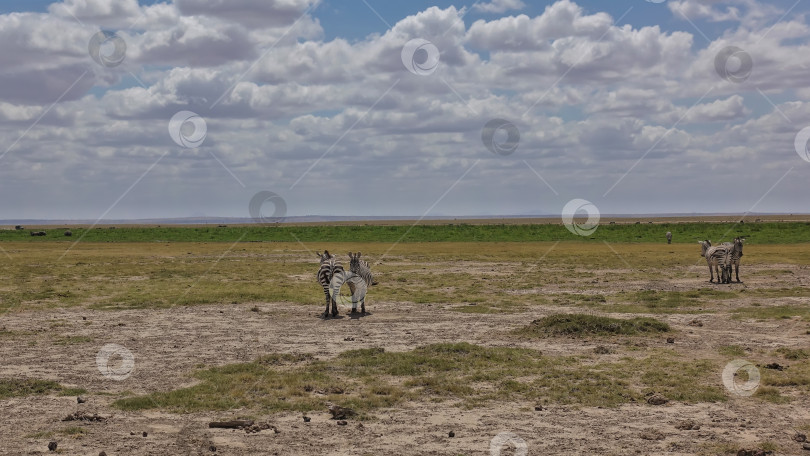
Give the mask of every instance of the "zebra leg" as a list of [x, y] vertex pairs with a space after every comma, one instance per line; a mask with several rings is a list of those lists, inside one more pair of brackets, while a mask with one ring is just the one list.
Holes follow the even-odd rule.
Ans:
[[338, 310], [335, 297], [333, 295], [331, 300], [332, 308], [331, 314], [334, 318], [335, 317], [338, 315]]
[[351, 313], [356, 315], [357, 311], [357, 303], [355, 299], [355, 292], [356, 288], [354, 283], [350, 282], [347, 282], [349, 288], [352, 295], [352, 308]]
[[739, 277], [739, 264], [736, 264], [735, 267], [736, 279], [737, 283], [741, 283], [741, 281]]
[[364, 298], [362, 299], [361, 300], [361, 313], [364, 314], [366, 313]]
[[328, 288], [324, 288], [326, 307], [324, 312], [322, 315], [323, 318], [328, 318], [329, 316], [329, 311], [330, 297]]

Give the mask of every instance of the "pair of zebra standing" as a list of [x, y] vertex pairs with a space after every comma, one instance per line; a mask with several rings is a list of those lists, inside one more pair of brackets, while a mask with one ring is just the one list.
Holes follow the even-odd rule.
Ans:
[[[323, 314], [323, 318], [328, 318], [330, 313], [329, 309], [331, 301], [331, 313], [332, 317], [338, 316], [338, 311], [335, 296], [338, 290], [330, 290], [333, 278], [339, 277], [341, 281], [346, 278], [346, 274], [343, 265], [337, 257], [324, 250], [324, 253], [316, 253], [320, 260], [320, 266], [317, 276], [318, 282], [322, 285], [326, 301], [326, 308]], [[361, 260], [361, 251], [354, 254], [349, 251], [350, 263], [350, 272], [358, 276], [364, 281], [366, 286], [372, 286], [377, 284], [370, 270], [370, 266], [365, 260]], [[353, 296], [355, 295], [356, 283], [351, 280], [344, 282], [348, 285]], [[361, 313], [365, 314], [365, 295], [360, 299], [361, 307]], [[356, 307], [357, 303], [353, 302], [351, 313], [357, 313]]]
[[701, 256], [706, 258], [710, 273], [710, 282], [714, 282], [714, 276], [716, 271], [718, 283], [731, 283], [732, 267], [734, 267], [736, 275], [736, 282], [741, 282], [739, 278], [739, 269], [740, 259], [743, 254], [743, 244], [745, 238], [736, 237], [733, 243], [728, 242], [712, 247], [710, 240], [698, 241], [701, 246]]

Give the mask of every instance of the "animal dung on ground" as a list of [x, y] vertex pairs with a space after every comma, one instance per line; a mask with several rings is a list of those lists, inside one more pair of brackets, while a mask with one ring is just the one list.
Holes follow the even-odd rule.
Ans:
[[455, 432], [453, 431], [449, 431], [448, 436], [451, 438], [455, 437]]
[[306, 424], [307, 423], [311, 421], [311, 418], [307, 416], [303, 416], [303, 420]]
[[86, 402], [86, 399], [80, 396], [78, 396], [77, 399], [77, 403], [81, 404]]
[[347, 425], [347, 421], [343, 420], [339, 420], [338, 422], [337, 420], [337, 424], [343, 426]]
[[53, 452], [54, 451], [56, 451], [58, 445], [56, 441], [50, 441], [48, 445], [48, 449]]
[[673, 344], [675, 342], [675, 338], [673, 337], [668, 337], [666, 341], [667, 341], [668, 344]]

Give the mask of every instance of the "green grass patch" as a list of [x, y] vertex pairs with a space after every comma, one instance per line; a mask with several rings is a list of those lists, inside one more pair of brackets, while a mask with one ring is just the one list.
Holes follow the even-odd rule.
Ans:
[[777, 354], [782, 356], [786, 359], [791, 360], [802, 360], [810, 358], [810, 354], [807, 350], [801, 349], [793, 349], [785, 347], [781, 347], [774, 351]]
[[793, 305], [782, 305], [778, 306], [752, 306], [733, 310], [734, 318], [738, 319], [742, 319], [746, 318], [751, 319], [788, 319], [796, 317], [800, 317], [806, 321], [810, 321], [810, 308], [805, 306]]
[[736, 345], [726, 345], [718, 348], [718, 352], [722, 355], [730, 357], [742, 357], [747, 354], [743, 347]]
[[652, 318], [640, 317], [629, 319], [624, 319], [582, 314], [554, 314], [535, 321], [524, 327], [514, 331], [517, 335], [533, 337], [564, 336], [613, 335], [635, 335], [667, 332], [671, 330], [668, 324]]
[[0, 399], [16, 397], [21, 397], [33, 395], [41, 395], [56, 392], [60, 392], [63, 388], [56, 382], [47, 380], [29, 379], [6, 379], [0, 378]]
[[805, 243], [810, 236], [810, 222], [769, 222], [741, 225], [730, 223], [682, 223], [601, 225], [589, 238], [572, 235], [563, 225], [556, 221], [548, 224], [483, 224], [455, 223], [413, 226], [409, 223], [394, 225], [316, 225], [292, 226], [280, 224], [272, 226], [194, 227], [175, 226], [159, 227], [123, 226], [112, 229], [99, 227], [92, 229], [78, 227], [72, 229], [73, 237], [65, 237], [61, 228], [45, 228], [45, 237], [32, 237], [27, 230], [0, 230], [0, 241], [53, 242], [72, 243], [80, 236], [84, 242], [224, 242], [247, 241], [318, 242], [457, 242], [526, 242], [572, 240], [591, 242], [661, 242], [665, 231], [673, 231], [673, 243], [693, 243], [695, 239], [703, 239], [728, 240], [738, 235], [748, 235], [759, 244], [769, 243], [776, 244]]
[[327, 401], [354, 408], [363, 414], [380, 407], [390, 407], [408, 400], [448, 401], [463, 407], [481, 407], [493, 401], [543, 402], [595, 406], [614, 406], [633, 401], [643, 401], [644, 394], [653, 391], [660, 392], [675, 400], [694, 402], [725, 400], [725, 394], [716, 386], [712, 374], [719, 368], [710, 361], [682, 359], [674, 352], [662, 351], [643, 359], [627, 358], [611, 363], [595, 363], [576, 357], [548, 357], [535, 350], [506, 347], [486, 347], [465, 343], [428, 345], [404, 352], [388, 352], [380, 348], [351, 350], [329, 360], [273, 355], [248, 363], [235, 364], [199, 371], [194, 376], [199, 381], [197, 385], [172, 391], [118, 399], [112, 406], [125, 410], [158, 409], [183, 412], [253, 407], [265, 412], [325, 410]]
[[776, 404], [781, 404], [788, 403], [791, 401], [788, 397], [781, 395], [781, 394], [778, 388], [767, 386], [759, 386], [753, 396], [765, 401], [770, 402]]
[[86, 343], [92, 342], [94, 339], [90, 336], [67, 336], [56, 338], [53, 342], [54, 345], [70, 345]]

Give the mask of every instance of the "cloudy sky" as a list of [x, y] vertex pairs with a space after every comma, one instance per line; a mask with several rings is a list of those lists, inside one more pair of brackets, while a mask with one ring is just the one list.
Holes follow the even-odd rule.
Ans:
[[406, 215], [559, 214], [572, 199], [590, 200], [602, 213], [723, 212], [809, 212], [810, 167], [803, 129], [810, 126], [810, 3], [792, 0], [558, 0], [425, 1], [351, 0], [67, 0], [63, 1], [5, 0], [0, 8], [0, 219], [177, 217], [197, 215], [248, 216], [251, 199], [261, 191], [279, 195], [256, 207], [269, 216], [283, 199], [287, 215]]

